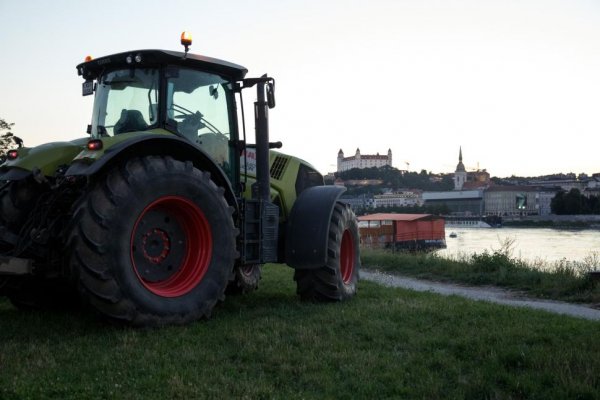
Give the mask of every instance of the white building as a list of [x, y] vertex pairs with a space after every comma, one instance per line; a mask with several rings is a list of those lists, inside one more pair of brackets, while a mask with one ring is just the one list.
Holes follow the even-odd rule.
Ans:
[[375, 155], [361, 155], [360, 150], [357, 148], [355, 155], [350, 157], [345, 157], [342, 149], [339, 150], [337, 160], [337, 172], [346, 171], [355, 168], [359, 168], [359, 169], [375, 167], [392, 166], [392, 153], [391, 149], [388, 149], [387, 155], [379, 155], [379, 152]]
[[373, 208], [384, 207], [398, 207], [415, 206], [419, 206], [423, 205], [423, 200], [422, 196], [420, 192], [408, 191], [396, 193], [387, 193], [373, 196], [370, 206]]

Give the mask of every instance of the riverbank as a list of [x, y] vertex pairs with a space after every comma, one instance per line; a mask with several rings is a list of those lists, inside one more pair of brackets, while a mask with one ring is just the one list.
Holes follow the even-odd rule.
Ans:
[[600, 215], [546, 215], [544, 216], [505, 217], [504, 217], [502, 222], [503, 226], [508, 227], [539, 228], [572, 229], [600, 229]]
[[565, 229], [600, 229], [600, 225], [599, 224], [583, 221], [563, 221], [541, 220], [511, 220], [503, 222], [503, 227], [526, 228], [542, 228]]
[[566, 260], [555, 261], [542, 266], [512, 256], [509, 241], [499, 249], [453, 258], [445, 258], [434, 253], [395, 253], [383, 251], [363, 250], [361, 258], [363, 264], [384, 271], [427, 280], [462, 283], [470, 285], [490, 285], [517, 290], [534, 297], [580, 303], [585, 303], [600, 307], [600, 282], [594, 280], [589, 273], [596, 269], [600, 262], [596, 257], [591, 256], [586, 260], [579, 262], [570, 262]]

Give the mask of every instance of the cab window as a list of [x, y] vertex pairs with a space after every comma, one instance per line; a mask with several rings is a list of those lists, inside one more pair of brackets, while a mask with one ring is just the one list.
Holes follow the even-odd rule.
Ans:
[[230, 136], [230, 112], [228, 106], [233, 95], [230, 82], [215, 74], [181, 68], [168, 68], [167, 73], [167, 102], [166, 106], [167, 124], [187, 139], [201, 147], [225, 170], [229, 170], [230, 158], [229, 144]]
[[144, 131], [157, 126], [158, 120], [158, 102], [159, 72], [155, 69], [124, 69], [108, 72], [99, 80], [95, 100], [92, 122], [93, 136], [110, 136], [129, 132]]

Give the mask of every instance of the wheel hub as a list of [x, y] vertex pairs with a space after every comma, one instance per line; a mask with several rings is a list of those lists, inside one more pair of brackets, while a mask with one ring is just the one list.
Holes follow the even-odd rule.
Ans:
[[158, 264], [165, 260], [170, 251], [170, 240], [168, 234], [161, 229], [154, 228], [145, 234], [142, 239], [144, 255], [151, 263]]
[[147, 212], [141, 219], [133, 236], [132, 254], [138, 274], [147, 282], [158, 282], [166, 280], [178, 272], [182, 264], [187, 247], [185, 235], [180, 223], [170, 213], [160, 208], [155, 208]]

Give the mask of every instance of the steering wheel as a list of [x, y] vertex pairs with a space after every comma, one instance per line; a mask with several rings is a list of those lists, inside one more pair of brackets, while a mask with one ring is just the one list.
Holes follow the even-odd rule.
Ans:
[[198, 111], [194, 112], [186, 108], [176, 104], [172, 103], [171, 107], [166, 111], [172, 111], [174, 115], [173, 118], [176, 120], [185, 121], [189, 121], [190, 124], [197, 124], [199, 127], [199, 129], [206, 127], [211, 133], [217, 134], [224, 135], [220, 130], [211, 123], [205, 119], [203, 114]]

